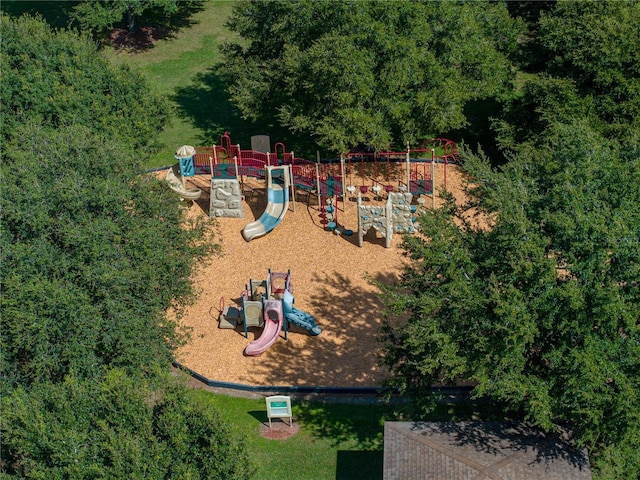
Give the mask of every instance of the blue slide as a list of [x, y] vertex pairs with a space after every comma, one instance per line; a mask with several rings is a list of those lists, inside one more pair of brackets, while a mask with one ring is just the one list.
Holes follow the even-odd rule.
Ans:
[[321, 334], [321, 329], [316, 325], [314, 317], [308, 313], [297, 309], [293, 307], [294, 297], [289, 291], [285, 291], [282, 301], [282, 307], [284, 314], [284, 318], [285, 320], [309, 331], [311, 335], [315, 336]]
[[[283, 219], [288, 209], [289, 199], [290, 176], [288, 167], [265, 167], [267, 180], [267, 186], [268, 202], [265, 211], [258, 220], [248, 223], [241, 232], [246, 242], [265, 235], [275, 228]], [[276, 174], [281, 172], [281, 175]]]

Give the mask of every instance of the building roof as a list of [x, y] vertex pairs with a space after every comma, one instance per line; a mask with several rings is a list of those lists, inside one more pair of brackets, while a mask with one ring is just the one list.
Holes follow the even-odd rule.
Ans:
[[384, 480], [469, 480], [473, 479], [508, 480], [591, 480], [591, 476], [587, 451], [573, 448], [568, 433], [546, 433], [523, 424], [504, 422], [386, 422], [384, 430]]

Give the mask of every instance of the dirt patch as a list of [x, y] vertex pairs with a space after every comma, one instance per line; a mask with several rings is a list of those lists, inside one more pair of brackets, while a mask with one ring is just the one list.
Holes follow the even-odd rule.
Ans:
[[271, 426], [270, 428], [268, 423], [261, 423], [259, 430], [261, 437], [274, 440], [285, 440], [299, 433], [300, 427], [298, 423], [293, 421], [291, 425], [283, 421], [277, 420], [272, 420]]
[[116, 49], [135, 51], [145, 50], [151, 47], [160, 40], [166, 38], [168, 31], [165, 27], [157, 26], [142, 26], [135, 32], [131, 32], [125, 28], [114, 28], [108, 35], [106, 39], [107, 43]]

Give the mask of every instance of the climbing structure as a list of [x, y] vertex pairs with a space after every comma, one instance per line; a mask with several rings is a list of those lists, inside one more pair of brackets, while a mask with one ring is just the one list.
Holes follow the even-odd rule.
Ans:
[[322, 330], [317, 325], [313, 316], [294, 307], [293, 288], [290, 271], [285, 272], [273, 272], [269, 269], [267, 278], [263, 280], [250, 279], [240, 298], [241, 304], [240, 308], [229, 306], [225, 307], [223, 297], [220, 304], [219, 328], [234, 329], [239, 325], [243, 326], [244, 334], [248, 339], [248, 327], [263, 327], [261, 335], [248, 345], [245, 350], [246, 355], [260, 355], [275, 343], [281, 332], [287, 340], [287, 331], [290, 323], [307, 330], [311, 336], [319, 335]]
[[242, 202], [242, 192], [240, 184], [237, 178], [218, 178], [212, 177], [211, 182], [210, 209], [210, 216], [215, 217], [222, 217], [241, 218], [244, 216]]
[[416, 229], [415, 223], [416, 217], [416, 206], [410, 204], [413, 196], [411, 193], [402, 193], [390, 192], [387, 201], [385, 205], [363, 205], [361, 195], [358, 193], [358, 238], [359, 246], [362, 247], [364, 237], [368, 231], [372, 228], [382, 235], [385, 239], [385, 244], [386, 248], [390, 248], [393, 233], [413, 233]]

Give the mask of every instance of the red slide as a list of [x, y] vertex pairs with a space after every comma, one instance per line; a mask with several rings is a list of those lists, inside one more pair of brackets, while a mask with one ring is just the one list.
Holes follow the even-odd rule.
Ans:
[[264, 326], [261, 336], [249, 344], [245, 349], [245, 354], [252, 356], [260, 355], [276, 342], [283, 325], [283, 318], [282, 301], [274, 299], [264, 300], [263, 308]]

